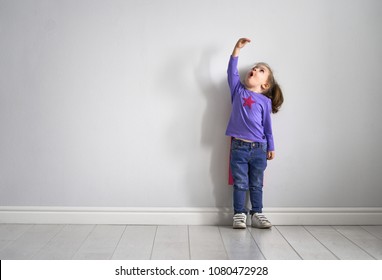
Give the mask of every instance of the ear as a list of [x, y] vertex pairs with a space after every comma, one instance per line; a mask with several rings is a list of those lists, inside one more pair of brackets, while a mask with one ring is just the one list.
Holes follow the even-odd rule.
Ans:
[[270, 87], [271, 86], [267, 83], [263, 84], [262, 83], [261, 88], [264, 90], [268, 90]]

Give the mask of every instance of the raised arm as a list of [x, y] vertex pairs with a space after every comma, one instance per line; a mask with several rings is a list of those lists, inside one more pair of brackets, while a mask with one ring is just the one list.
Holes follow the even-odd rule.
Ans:
[[251, 40], [247, 38], [240, 38], [237, 42], [234, 48], [232, 53], [232, 57], [237, 57], [239, 54], [241, 49], [247, 44], [251, 42]]

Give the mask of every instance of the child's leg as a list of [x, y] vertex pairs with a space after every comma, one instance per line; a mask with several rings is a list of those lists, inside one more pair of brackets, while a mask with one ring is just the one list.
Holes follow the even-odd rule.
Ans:
[[249, 150], [248, 152], [248, 147], [242, 145], [237, 141], [233, 140], [231, 148], [231, 159], [230, 163], [232, 174], [234, 180], [233, 191], [233, 198], [234, 214], [243, 213], [247, 214], [246, 203], [246, 193], [248, 190], [248, 180], [249, 182], [248, 173], [248, 161], [247, 161]]
[[260, 146], [255, 148], [252, 155], [249, 165], [249, 185], [250, 199], [252, 207], [251, 210], [251, 214], [256, 213], [262, 213], [263, 203], [263, 184], [264, 172], [267, 166], [266, 152], [266, 144], [260, 144]]
[[237, 162], [232, 163], [234, 164], [231, 163], [232, 172], [234, 180], [233, 191], [233, 198], [234, 214], [240, 213], [244, 213], [247, 214], [246, 203], [246, 194], [248, 190], [248, 164], [241, 164]]

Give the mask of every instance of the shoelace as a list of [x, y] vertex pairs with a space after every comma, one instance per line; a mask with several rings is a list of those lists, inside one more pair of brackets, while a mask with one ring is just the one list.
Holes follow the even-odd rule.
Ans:
[[256, 214], [256, 217], [258, 217], [261, 223], [262, 222], [268, 222], [269, 223], [268, 219], [263, 215], [259, 214]]
[[234, 217], [234, 221], [237, 222], [245, 222], [246, 218], [246, 216], [242, 215], [238, 216], [240, 215], [235, 215]]

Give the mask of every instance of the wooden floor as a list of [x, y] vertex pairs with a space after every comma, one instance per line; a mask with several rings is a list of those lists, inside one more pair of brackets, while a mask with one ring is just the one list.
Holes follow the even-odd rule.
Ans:
[[382, 259], [382, 226], [276, 226], [268, 230], [262, 230], [251, 228], [244, 230], [235, 230], [229, 227], [221, 226], [149, 226], [103, 225], [46, 225], [0, 224], [0, 259], [4, 260], [19, 259], [39, 259], [48, 260], [53, 259], [100, 260], [114, 259], [118, 260], [129, 259], [139, 260], [186, 259], [200, 260], [205, 259], [257, 259], [280, 260], [298, 259], [317, 260], [329, 260], [336, 259], [357, 260]]

